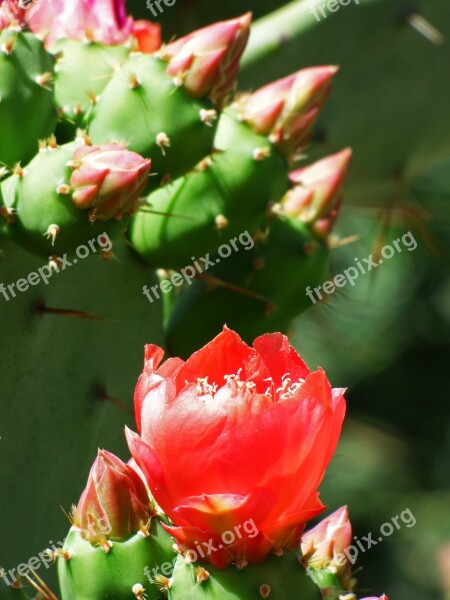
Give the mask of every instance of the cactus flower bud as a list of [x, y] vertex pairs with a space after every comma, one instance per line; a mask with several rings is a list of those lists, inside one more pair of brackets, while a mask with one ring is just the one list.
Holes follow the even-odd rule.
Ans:
[[124, 43], [132, 33], [132, 19], [126, 15], [125, 0], [70, 0], [51, 0], [51, 2], [41, 1], [34, 3], [30, 6], [27, 17], [28, 22], [32, 31], [46, 36], [46, 41], [49, 46], [59, 39], [66, 37], [76, 39], [95, 41], [109, 45]]
[[179, 84], [184, 86], [188, 93], [195, 98], [201, 98], [209, 96], [220, 109], [228, 94], [232, 89], [238, 74], [240, 59], [248, 41], [252, 13], [247, 13], [241, 17], [227, 21], [219, 22], [194, 32], [163, 47], [159, 53], [159, 57], [168, 63], [167, 72], [170, 76], [174, 77]]
[[309, 166], [297, 170], [291, 173], [290, 178], [296, 185], [285, 195], [280, 204], [283, 213], [310, 224], [318, 237], [327, 237], [338, 215], [341, 202], [341, 193], [349, 168], [352, 153], [350, 149], [346, 149], [341, 152], [321, 160]]
[[380, 597], [368, 597], [360, 600], [388, 600], [388, 597], [384, 594]]
[[283, 155], [290, 156], [306, 143], [310, 132], [331, 90], [331, 81], [338, 69], [334, 66], [324, 66], [304, 69], [292, 75], [268, 85], [241, 100], [239, 106], [241, 116], [257, 133], [270, 136], [271, 141], [277, 146]]
[[74, 512], [74, 525], [80, 529], [83, 537], [93, 545], [105, 546], [110, 539], [117, 541], [123, 540], [137, 532], [148, 523], [153, 514], [148, 495], [144, 483], [136, 472], [114, 455], [104, 450], [99, 450], [98, 455], [91, 469], [86, 487]]
[[343, 552], [351, 545], [352, 537], [352, 530], [348, 515], [347, 507], [344, 506], [336, 511], [302, 536], [301, 547], [303, 557], [302, 561], [305, 566], [309, 566], [315, 569], [327, 569], [333, 573], [336, 574], [342, 585], [343, 589], [347, 589], [351, 584], [351, 574], [352, 566], [349, 559]]
[[161, 45], [161, 27], [158, 23], [154, 23], [146, 20], [138, 20], [133, 23], [132, 35], [136, 42], [136, 50], [143, 53], [152, 53], [158, 50]]
[[135, 398], [136, 421], [140, 435], [127, 431], [128, 442], [132, 455], [144, 473], [155, 500], [175, 526], [166, 528], [176, 539], [179, 547], [188, 557], [190, 552], [220, 568], [235, 563], [262, 561], [269, 553], [297, 547], [306, 521], [323, 511], [317, 490], [337, 443], [345, 410], [344, 389], [332, 390], [323, 370], [311, 372], [283, 335], [277, 333], [264, 335], [256, 339], [252, 349], [234, 332], [225, 327], [222, 333], [186, 361], [173, 357], [159, 367], [163, 357], [162, 348], [147, 345], [144, 371], [137, 384]]
[[70, 180], [73, 201], [79, 209], [90, 209], [90, 219], [102, 221], [121, 217], [134, 211], [140, 196], [147, 184], [151, 162], [137, 154], [115, 144], [97, 146], [83, 145], [76, 150], [69, 165], [73, 169]]

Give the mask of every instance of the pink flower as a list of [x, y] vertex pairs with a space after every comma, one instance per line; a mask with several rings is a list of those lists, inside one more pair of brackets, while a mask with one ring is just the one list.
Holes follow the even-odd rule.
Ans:
[[66, 37], [76, 39], [94, 41], [110, 45], [123, 43], [129, 38], [132, 32], [133, 23], [132, 18], [126, 15], [125, 0], [39, 0], [30, 6], [27, 19], [32, 31], [46, 36], [46, 44], [50, 45], [59, 39]]

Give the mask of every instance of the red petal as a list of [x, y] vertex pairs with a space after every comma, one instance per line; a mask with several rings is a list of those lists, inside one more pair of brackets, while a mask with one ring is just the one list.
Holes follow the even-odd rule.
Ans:
[[255, 340], [253, 346], [259, 354], [266, 365], [268, 369], [276, 387], [280, 387], [283, 375], [288, 375], [294, 384], [302, 379], [306, 379], [310, 372], [307, 366], [292, 346], [290, 345], [287, 337], [279, 333], [261, 335]]
[[190, 357], [177, 376], [177, 392], [184, 388], [187, 382], [197, 382], [198, 379], [207, 377], [210, 384], [216, 383], [221, 388], [225, 383], [224, 375], [237, 374], [240, 370], [240, 378], [244, 381], [261, 379], [269, 376], [268, 372], [258, 353], [242, 341], [238, 334], [224, 326], [223, 331], [209, 343]]

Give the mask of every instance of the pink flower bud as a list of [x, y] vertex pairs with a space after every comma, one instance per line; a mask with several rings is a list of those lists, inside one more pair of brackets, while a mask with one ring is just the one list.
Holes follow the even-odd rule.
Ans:
[[330, 569], [339, 577], [346, 588], [351, 578], [351, 563], [348, 557], [344, 553], [347, 548], [351, 545], [352, 537], [352, 530], [348, 515], [347, 507], [344, 506], [336, 511], [302, 536], [301, 547], [303, 557], [302, 562], [307, 566], [318, 569]]
[[91, 469], [86, 487], [74, 512], [74, 526], [79, 527], [84, 538], [89, 540], [90, 544], [105, 546], [108, 540], [122, 540], [137, 532], [148, 523], [153, 513], [146, 487], [137, 473], [113, 454], [103, 450], [99, 450], [98, 455]]
[[72, 200], [79, 209], [90, 209], [90, 219], [103, 221], [115, 218], [119, 219], [124, 215], [132, 213], [135, 209], [140, 196], [147, 184], [151, 162], [137, 154], [115, 144], [97, 146], [84, 145], [76, 150], [70, 165], [73, 170], [70, 181], [72, 189]]
[[220, 107], [233, 87], [238, 73], [240, 60], [248, 40], [252, 14], [248, 13], [241, 17], [227, 21], [219, 22], [194, 32], [163, 47], [159, 54], [160, 58], [168, 63], [167, 73], [176, 79], [177, 83], [184, 86], [190, 95], [196, 98], [210, 97]]
[[277, 145], [282, 154], [289, 156], [297, 151], [307, 140], [310, 132], [331, 90], [331, 81], [338, 69], [334, 66], [323, 66], [304, 69], [290, 76], [275, 82], [264, 87], [243, 99], [240, 103], [240, 110], [242, 118], [259, 134], [269, 135], [272, 142]]
[[352, 152], [349, 148], [340, 152], [321, 160], [309, 166], [297, 170], [291, 173], [290, 178], [295, 185], [284, 197], [281, 202], [283, 213], [297, 218], [306, 223], [310, 223], [318, 237], [326, 237], [330, 232], [338, 215], [341, 202], [341, 193], [349, 169]]

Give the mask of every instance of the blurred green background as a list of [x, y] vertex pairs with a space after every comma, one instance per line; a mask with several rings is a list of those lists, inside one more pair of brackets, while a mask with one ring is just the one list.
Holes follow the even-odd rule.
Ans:
[[[211, 22], [252, 10], [256, 19], [278, 9], [278, 17], [264, 20], [254, 29], [239, 83], [241, 89], [253, 88], [306, 66], [328, 63], [341, 65], [330, 102], [316, 132], [312, 159], [351, 145], [354, 150], [353, 168], [337, 233], [342, 239], [356, 237], [355, 241], [334, 249], [333, 273], [339, 273], [372, 253], [377, 257], [383, 245], [411, 231], [418, 245], [416, 250], [398, 253], [379, 267], [304, 314], [291, 330], [293, 342], [311, 366], [323, 365], [334, 385], [348, 387], [348, 417], [340, 447], [323, 484], [322, 496], [330, 511], [345, 503], [349, 506], [355, 535], [377, 534], [381, 525], [408, 507], [417, 519], [414, 527], [403, 527], [358, 558], [357, 589], [363, 597], [386, 592], [390, 599], [436, 600], [450, 597], [449, 573], [439, 568], [438, 553], [450, 539], [450, 377], [450, 281], [449, 258], [450, 224], [450, 6], [447, 0], [425, 0], [414, 3], [398, 0], [353, 2], [317, 22], [311, 14], [309, 2], [284, 3], [273, 0], [231, 0], [221, 3], [208, 0], [178, 0], [174, 7], [166, 9], [160, 20], [165, 40]], [[134, 14], [150, 18], [144, 0], [130, 2]]]

